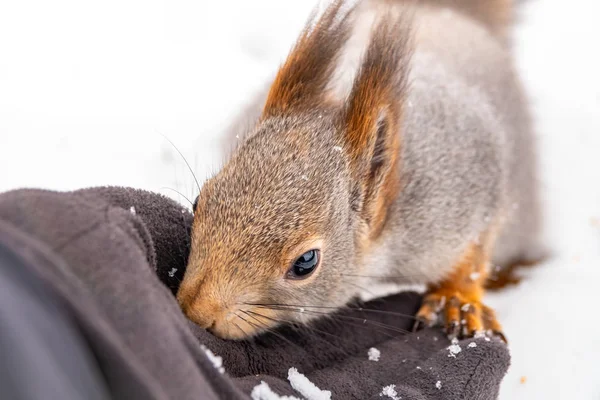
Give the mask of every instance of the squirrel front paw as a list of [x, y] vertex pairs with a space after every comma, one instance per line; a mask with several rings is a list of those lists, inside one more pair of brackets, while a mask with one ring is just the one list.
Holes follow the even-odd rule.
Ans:
[[504, 342], [508, 342], [502, 332], [502, 328], [496, 317], [494, 310], [484, 305], [482, 301], [487, 274], [488, 254], [479, 242], [470, 245], [444, 281], [430, 286], [423, 300], [421, 307], [416, 316], [415, 330], [423, 325], [428, 326], [443, 325], [450, 339], [472, 337], [482, 333], [486, 335], [498, 335]]
[[468, 297], [459, 292], [452, 293], [447, 290], [440, 289], [429, 293], [424, 297], [423, 302], [416, 316], [415, 330], [423, 326], [430, 327], [440, 325], [444, 326], [446, 333], [450, 339], [457, 338], [461, 339], [476, 336], [481, 334], [498, 336], [506, 343], [506, 338], [502, 332], [502, 328], [496, 317], [494, 310], [486, 306], [478, 300], [469, 300]]

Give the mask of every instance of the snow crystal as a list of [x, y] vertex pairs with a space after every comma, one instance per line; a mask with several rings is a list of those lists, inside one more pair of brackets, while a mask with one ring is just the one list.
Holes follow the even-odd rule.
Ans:
[[300, 306], [299, 310], [302, 314], [305, 310], [305, 308], [301, 307]]
[[466, 303], [461, 306], [461, 311], [466, 312], [468, 312], [470, 309], [471, 305], [468, 303]]
[[481, 274], [478, 272], [472, 272], [469, 276], [469, 278], [473, 281], [477, 280], [479, 278]]
[[380, 392], [380, 397], [386, 396], [394, 400], [398, 400], [402, 399], [398, 395], [395, 389], [395, 385], [391, 385], [383, 387], [381, 394]]
[[321, 390], [315, 385], [304, 375], [298, 372], [296, 368], [293, 367], [288, 370], [288, 379], [293, 389], [297, 391], [301, 394], [308, 400], [331, 400], [331, 391]]
[[442, 388], [442, 384], [441, 381], [438, 380], [435, 385], [438, 390]]
[[423, 369], [419, 366], [417, 366], [416, 369], [420, 370]]
[[177, 268], [173, 268], [169, 271], [168, 272], [169, 277], [172, 277], [170, 278], [174, 277], [175, 274], [178, 269]]
[[303, 175], [300, 177], [304, 180], [308, 180], [309, 179], [307, 175]]
[[222, 365], [222, 357], [218, 356], [217, 356], [209, 349], [205, 346], [201, 345], [202, 350], [204, 351], [209, 359], [213, 364], [216, 369], [221, 373], [224, 373], [225, 371]]
[[475, 342], [471, 342], [467, 347], [469, 348], [473, 348], [477, 347], [477, 344]]
[[340, 146], [335, 146], [332, 148], [336, 151], [340, 152], [342, 151], [342, 147]]
[[475, 335], [474, 336], [475, 339], [482, 338], [486, 337], [486, 335], [484, 331], [476, 331]]
[[136, 210], [134, 206], [131, 206], [129, 210], [131, 214], [136, 215]]
[[380, 355], [381, 355], [380, 351], [376, 348], [373, 347], [368, 350], [368, 359], [371, 361], [379, 361]]
[[446, 348], [448, 349], [450, 353], [449, 353], [448, 357], [452, 357], [456, 358], [456, 354], [460, 353], [462, 349], [458, 343], [458, 341], [455, 337], [453, 340], [452, 338], [452, 344]]
[[261, 381], [261, 383], [253, 388], [251, 395], [252, 400], [301, 400], [292, 396], [281, 396], [275, 393], [269, 386], [265, 381]]

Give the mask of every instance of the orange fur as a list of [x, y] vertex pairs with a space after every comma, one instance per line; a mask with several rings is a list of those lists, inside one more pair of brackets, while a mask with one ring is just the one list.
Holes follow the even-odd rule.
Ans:
[[312, 109], [324, 100], [326, 93], [325, 89], [334, 71], [339, 53], [350, 32], [345, 19], [339, 20], [339, 11], [344, 1], [336, 0], [328, 8], [320, 18], [315, 22], [313, 27], [308, 26], [302, 33], [282, 66], [279, 70], [269, 92], [263, 111], [263, 118], [292, 111], [298, 111]]
[[[377, 27], [354, 83], [344, 115], [345, 137], [346, 148], [352, 164], [352, 173], [355, 180], [361, 182], [365, 197], [363, 215], [369, 226], [365, 242], [374, 239], [381, 233], [385, 223], [388, 209], [397, 196], [400, 185], [398, 166], [400, 160], [401, 136], [400, 127], [406, 93], [406, 79], [410, 54], [409, 41], [411, 37], [406, 20], [398, 19], [393, 21], [384, 19]], [[383, 161], [372, 160], [376, 151]], [[396, 43], [391, 48], [388, 43]]]
[[520, 283], [522, 278], [516, 274], [518, 269], [532, 267], [544, 261], [544, 257], [536, 260], [516, 260], [509, 264], [503, 266], [496, 270], [491, 271], [485, 284], [486, 290], [495, 291]]
[[491, 331], [497, 334], [506, 340], [503, 335], [501, 326], [497, 320], [494, 311], [483, 304], [484, 286], [487, 276], [487, 268], [489, 257], [488, 245], [472, 243], [468, 247], [461, 259], [457, 262], [449, 276], [441, 282], [430, 285], [420, 310], [417, 314], [417, 319], [431, 325], [437, 320], [437, 314], [441, 313], [445, 321], [447, 332], [452, 336], [456, 336], [462, 333], [463, 336], [472, 336], [478, 332]]
[[448, 294], [447, 298], [450, 298], [453, 294], [458, 293], [466, 300], [476, 302], [482, 299], [484, 291], [484, 284], [487, 274], [486, 269], [486, 265], [488, 261], [488, 256], [482, 245], [473, 243], [468, 246], [465, 253], [453, 268], [452, 272], [444, 281], [430, 286], [430, 291], [432, 292]]

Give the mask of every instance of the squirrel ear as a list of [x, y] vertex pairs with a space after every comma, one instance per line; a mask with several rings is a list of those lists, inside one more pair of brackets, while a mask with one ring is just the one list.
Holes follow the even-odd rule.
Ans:
[[263, 111], [262, 118], [292, 111], [300, 111], [318, 106], [324, 99], [327, 86], [335, 69], [340, 52], [349, 35], [349, 17], [351, 10], [346, 9], [344, 0], [334, 0], [317, 20], [315, 8], [310, 18], [283, 65], [281, 66], [271, 87]]
[[352, 196], [354, 205], [358, 202], [361, 215], [367, 224], [370, 237], [377, 236], [383, 227], [389, 207], [395, 198], [400, 185], [398, 174], [401, 142], [401, 124], [407, 85], [408, 65], [411, 56], [409, 21], [403, 18], [383, 18], [375, 27], [372, 38], [354, 82], [347, 104], [342, 114], [343, 118], [345, 147], [350, 157], [351, 173], [354, 185]]

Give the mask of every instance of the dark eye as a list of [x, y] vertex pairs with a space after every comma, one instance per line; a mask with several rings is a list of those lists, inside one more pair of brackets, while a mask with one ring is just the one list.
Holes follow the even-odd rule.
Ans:
[[195, 213], [197, 208], [199, 197], [198, 195], [194, 200], [193, 205], [192, 213]]
[[296, 259], [294, 263], [288, 272], [286, 276], [290, 279], [302, 279], [306, 278], [315, 270], [319, 263], [319, 250], [314, 249], [304, 253], [300, 257]]

